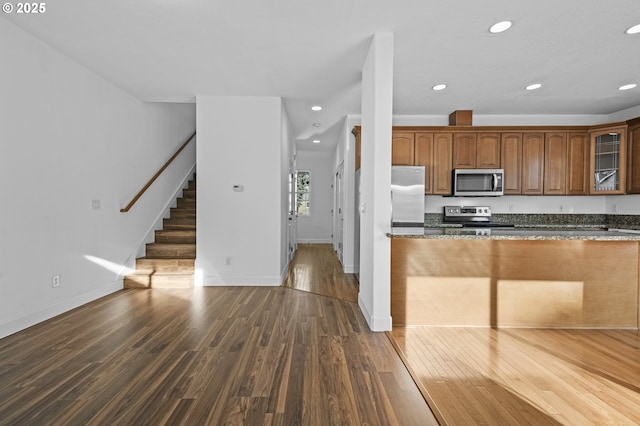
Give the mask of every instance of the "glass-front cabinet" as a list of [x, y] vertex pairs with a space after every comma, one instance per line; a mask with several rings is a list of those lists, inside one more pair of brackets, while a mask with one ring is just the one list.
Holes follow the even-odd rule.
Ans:
[[619, 126], [621, 127], [603, 128], [591, 132], [591, 171], [590, 175], [591, 183], [591, 194], [622, 194], [625, 192], [626, 162], [626, 126]]

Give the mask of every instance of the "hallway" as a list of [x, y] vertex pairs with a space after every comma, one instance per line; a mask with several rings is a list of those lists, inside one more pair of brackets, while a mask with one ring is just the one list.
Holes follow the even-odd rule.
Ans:
[[299, 244], [298, 249], [292, 261], [286, 278], [282, 286], [330, 297], [350, 302], [357, 303], [358, 293], [358, 283], [354, 274], [345, 274], [331, 244]]

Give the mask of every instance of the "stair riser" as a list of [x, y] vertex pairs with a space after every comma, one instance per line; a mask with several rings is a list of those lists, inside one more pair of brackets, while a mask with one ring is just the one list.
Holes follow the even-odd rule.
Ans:
[[166, 258], [177, 257], [183, 257], [195, 258], [196, 250], [195, 244], [162, 244], [155, 243], [146, 245], [146, 257], [153, 257]]
[[150, 258], [140, 258], [136, 260], [136, 271], [142, 273], [148, 273], [177, 274], [189, 274], [194, 272], [194, 259], [172, 259]]
[[196, 217], [196, 213], [195, 209], [176, 209], [172, 208], [170, 211], [170, 218], [191, 218], [195, 219]]
[[195, 224], [191, 225], [175, 224], [165, 224], [163, 228], [166, 230], [193, 230], [197, 229]]
[[196, 235], [189, 236], [191, 235], [177, 236], [179, 235], [173, 235], [157, 234], [155, 238], [155, 243], [174, 244], [196, 244]]
[[172, 218], [170, 219], [163, 219], [163, 229], [189, 228], [195, 229], [196, 223], [196, 218]]
[[178, 208], [186, 207], [187, 208], [191, 208], [195, 209], [196, 207], [196, 201], [194, 200], [185, 200], [184, 198], [181, 198], [177, 199], [177, 204], [176, 204]]
[[183, 191], [182, 198], [184, 198], [186, 200], [195, 200], [196, 196], [196, 190], [194, 189], [184, 189]]
[[193, 286], [193, 275], [163, 275], [156, 274], [152, 275], [131, 275], [124, 278], [124, 288], [135, 288], [139, 289], [144, 288], [188, 288]]

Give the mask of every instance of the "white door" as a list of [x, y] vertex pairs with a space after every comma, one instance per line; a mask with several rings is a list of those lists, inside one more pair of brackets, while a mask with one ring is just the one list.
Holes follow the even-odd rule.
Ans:
[[287, 227], [288, 253], [288, 260], [291, 261], [297, 249], [297, 244], [296, 225], [297, 217], [296, 210], [297, 206], [296, 199], [296, 186], [297, 178], [295, 173], [291, 172], [289, 175], [289, 203]]
[[338, 258], [341, 263], [343, 263], [343, 228], [344, 224], [343, 222], [344, 218], [343, 199], [343, 163], [340, 164], [334, 178], [334, 218], [333, 235], [334, 249], [337, 253]]

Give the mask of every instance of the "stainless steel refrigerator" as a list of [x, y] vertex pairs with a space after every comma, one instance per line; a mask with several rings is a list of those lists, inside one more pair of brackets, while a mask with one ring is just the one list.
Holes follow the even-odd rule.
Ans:
[[417, 226], [424, 226], [425, 166], [392, 166], [391, 177], [392, 220], [392, 225], [399, 224], [414, 224]]

